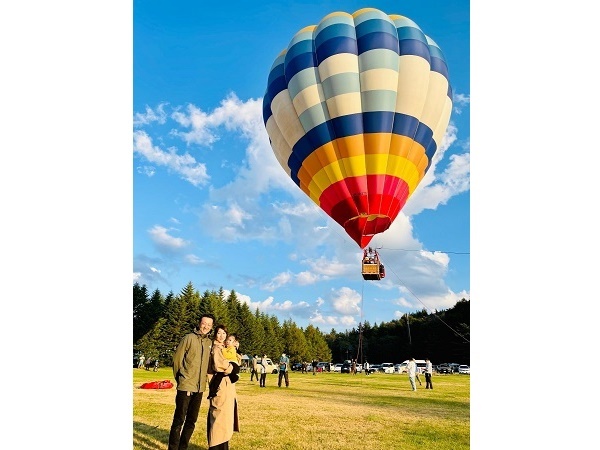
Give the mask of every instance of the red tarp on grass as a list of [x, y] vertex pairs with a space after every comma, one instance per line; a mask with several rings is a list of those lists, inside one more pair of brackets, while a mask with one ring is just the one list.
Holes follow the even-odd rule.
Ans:
[[173, 387], [173, 383], [171, 381], [167, 380], [162, 380], [164, 381], [158, 381], [148, 382], [141, 385], [140, 388], [145, 389], [169, 389]]

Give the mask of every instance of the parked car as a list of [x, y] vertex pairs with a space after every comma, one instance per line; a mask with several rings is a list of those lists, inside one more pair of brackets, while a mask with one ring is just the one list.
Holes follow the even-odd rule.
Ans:
[[458, 373], [461, 374], [470, 374], [470, 367], [467, 365], [459, 365], [458, 369]]
[[343, 373], [350, 373], [351, 371], [351, 364], [347, 362], [346, 362], [344, 363], [343, 363], [340, 369], [340, 372]]
[[[274, 364], [270, 358], [266, 358], [267, 366], [267, 373], [271, 373], [274, 374], [278, 373], [278, 367]], [[257, 360], [258, 364], [261, 364], [262, 362], [262, 358], [260, 358]]]
[[382, 363], [381, 366], [380, 371], [384, 373], [388, 373], [389, 374], [394, 373], [394, 364], [392, 363]]
[[437, 366], [437, 372], [440, 374], [451, 374], [453, 373], [453, 369], [446, 363], [442, 363]]
[[458, 371], [460, 364], [456, 363], [449, 363], [449, 365], [454, 373], [458, 373]]
[[370, 364], [369, 367], [369, 373], [376, 373], [381, 371], [381, 364]]
[[333, 372], [336, 372], [341, 373], [341, 369], [343, 364], [342, 363], [338, 363], [336, 364], [335, 364], [333, 368]]
[[329, 362], [319, 362], [317, 365], [317, 371], [319, 371], [326, 372], [324, 371], [330, 372], [333, 366], [333, 364]]
[[291, 370], [294, 371], [301, 371], [302, 369], [302, 363], [293, 363], [291, 366]]

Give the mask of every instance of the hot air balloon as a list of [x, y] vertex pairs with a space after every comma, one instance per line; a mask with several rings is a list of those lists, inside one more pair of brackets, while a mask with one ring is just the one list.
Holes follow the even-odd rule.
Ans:
[[388, 229], [427, 172], [448, 125], [452, 107], [452, 95], [447, 65], [441, 50], [411, 19], [400, 15], [388, 15], [378, 9], [364, 8], [353, 13], [335, 12], [324, 17], [318, 24], [303, 28], [294, 35], [289, 44], [276, 58], [271, 68], [263, 103], [263, 118], [273, 151], [281, 166], [302, 191], [345, 230], [361, 249], [366, 247], [374, 236]]

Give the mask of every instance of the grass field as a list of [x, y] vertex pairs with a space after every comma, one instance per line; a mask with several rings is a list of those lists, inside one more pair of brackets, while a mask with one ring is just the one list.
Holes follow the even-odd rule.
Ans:
[[[470, 375], [433, 375], [434, 390], [426, 390], [423, 376], [423, 385], [412, 391], [406, 374], [375, 374], [368, 376], [333, 373], [305, 374], [290, 372], [290, 388], [277, 388], [277, 375], [267, 375], [266, 388], [261, 389], [257, 381], [250, 382], [250, 373], [244, 373], [236, 384], [241, 432], [235, 434], [229, 444], [232, 450], [293, 450], [316, 449], [339, 450], [419, 449], [452, 450], [468, 449], [470, 445]], [[166, 449], [174, 407], [175, 388], [167, 390], [146, 390], [138, 387], [146, 381], [173, 380], [171, 368], [167, 367], [154, 372], [133, 368], [133, 449], [140, 450]], [[189, 450], [207, 450], [206, 419], [208, 407], [205, 393], [196, 427], [190, 443]]]

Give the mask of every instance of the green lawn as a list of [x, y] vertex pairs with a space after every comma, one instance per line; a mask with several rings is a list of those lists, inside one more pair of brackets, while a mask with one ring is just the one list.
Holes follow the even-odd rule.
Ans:
[[[259, 388], [257, 381], [250, 382], [250, 373], [244, 373], [236, 385], [237, 389], [241, 431], [235, 434], [229, 444], [232, 450], [283, 450], [287, 449], [368, 450], [386, 449], [453, 450], [468, 449], [470, 445], [470, 375], [433, 375], [434, 390], [426, 390], [423, 375], [423, 385], [412, 391], [406, 374], [376, 374], [368, 376], [333, 373], [305, 374], [290, 372], [290, 388], [277, 388], [277, 375], [267, 375], [266, 389]], [[166, 449], [171, 421], [174, 409], [175, 388], [168, 390], [147, 390], [138, 388], [143, 382], [168, 379], [173, 380], [171, 368], [166, 367], [156, 372], [133, 368], [133, 448], [141, 450]], [[189, 450], [206, 450], [206, 416], [209, 402], [203, 399], [200, 414]]]

